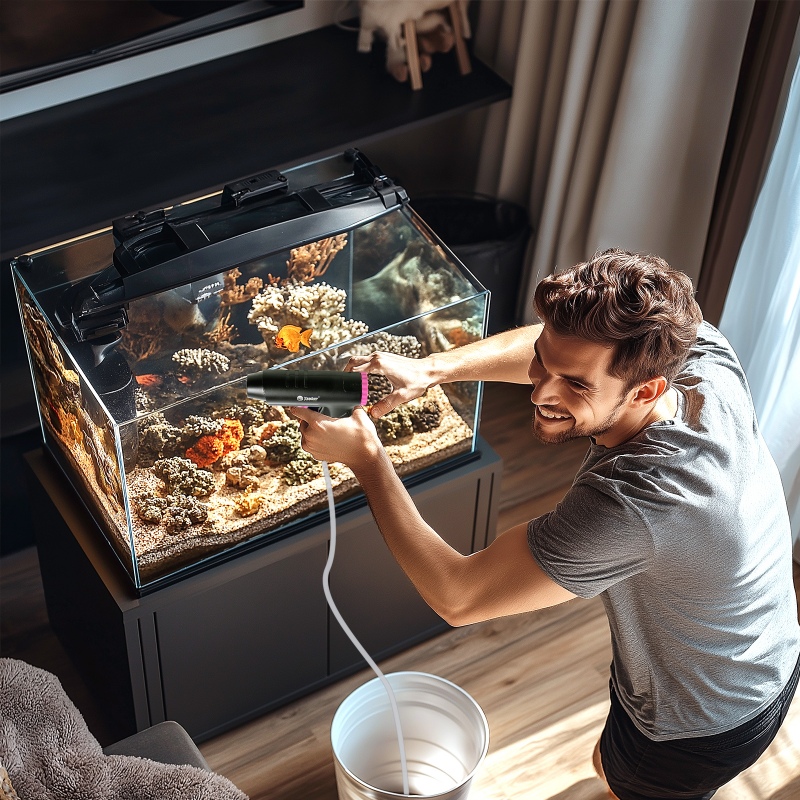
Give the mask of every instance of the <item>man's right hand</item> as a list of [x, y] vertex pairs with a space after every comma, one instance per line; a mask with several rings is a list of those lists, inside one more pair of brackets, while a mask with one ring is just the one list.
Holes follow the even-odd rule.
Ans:
[[416, 359], [379, 351], [366, 356], [352, 356], [344, 370], [383, 375], [389, 380], [393, 388], [392, 392], [371, 407], [370, 414], [375, 419], [390, 412], [402, 404], [421, 396], [436, 382], [430, 357], [421, 359]]

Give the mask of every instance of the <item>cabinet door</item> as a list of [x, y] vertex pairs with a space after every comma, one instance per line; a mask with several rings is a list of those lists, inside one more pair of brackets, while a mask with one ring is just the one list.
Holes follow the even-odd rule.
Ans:
[[[361, 516], [351, 524], [344, 522], [339, 533], [335, 560], [330, 579], [332, 595], [346, 623], [373, 658], [379, 658], [446, 628], [446, 624], [423, 600], [395, 561], [370, 514], [366, 520]], [[479, 480], [473, 473], [413, 494], [415, 503], [426, 522], [456, 549], [467, 555], [472, 548]], [[331, 614], [330, 631], [330, 668], [332, 674], [348, 670], [365, 662]]]
[[166, 718], [180, 722], [194, 738], [206, 738], [224, 728], [258, 715], [283, 699], [324, 679], [327, 673], [327, 622], [326, 605], [320, 581], [327, 553], [327, 542], [317, 539], [313, 546], [226, 581], [178, 598], [154, 611]]

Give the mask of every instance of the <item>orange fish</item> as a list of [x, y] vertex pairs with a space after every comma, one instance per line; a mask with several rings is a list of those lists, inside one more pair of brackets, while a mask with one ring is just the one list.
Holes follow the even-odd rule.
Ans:
[[186, 385], [187, 385], [191, 382], [191, 378], [185, 375], [177, 377], [179, 378], [177, 379], [182, 383]]
[[275, 338], [275, 343], [277, 347], [289, 350], [291, 352], [295, 353], [299, 351], [299, 345], [302, 344], [306, 347], [310, 347], [310, 341], [312, 330], [308, 329], [303, 332], [300, 327], [293, 325], [285, 325], [280, 329]]
[[156, 386], [162, 383], [162, 377], [154, 374], [144, 374], [142, 375], [135, 375], [136, 381], [140, 386]]

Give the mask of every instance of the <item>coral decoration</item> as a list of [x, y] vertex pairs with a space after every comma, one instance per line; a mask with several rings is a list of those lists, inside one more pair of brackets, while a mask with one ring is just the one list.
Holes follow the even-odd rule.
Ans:
[[234, 502], [238, 513], [242, 516], [251, 516], [259, 511], [264, 501], [264, 495], [259, 492], [248, 489], [236, 498]]
[[203, 348], [185, 348], [173, 353], [172, 361], [195, 375], [203, 373], [209, 373], [220, 374], [229, 370], [230, 366], [230, 359], [220, 353]]
[[179, 494], [196, 497], [209, 496], [215, 489], [215, 479], [212, 473], [203, 469], [199, 469], [191, 460], [179, 457], [172, 457], [156, 461], [153, 467], [154, 474], [163, 480], [169, 494]]
[[209, 466], [218, 460], [224, 453], [224, 444], [218, 436], [213, 434], [209, 434], [201, 437], [194, 446], [187, 449], [185, 455], [189, 459], [197, 466], [203, 468]]
[[308, 283], [316, 277], [324, 275], [337, 253], [341, 251], [347, 244], [347, 234], [342, 234], [324, 239], [290, 250], [290, 260], [286, 262], [287, 268], [287, 282]]
[[198, 467], [207, 467], [219, 460], [222, 456], [239, 448], [244, 435], [242, 423], [236, 419], [224, 419], [220, 428], [216, 433], [207, 434], [200, 437], [194, 446], [187, 449], [185, 455]]
[[205, 335], [204, 339], [205, 343], [214, 346], [218, 345], [223, 342], [230, 342], [238, 335], [235, 326], [230, 322], [231, 316], [230, 311], [220, 314], [213, 329]]
[[281, 287], [273, 286], [265, 287], [253, 300], [248, 316], [249, 322], [257, 327], [272, 359], [284, 359], [287, 353], [276, 345], [275, 336], [284, 325], [295, 325], [303, 329], [312, 329], [314, 333], [314, 346], [318, 351], [368, 332], [368, 326], [358, 320], [346, 319], [342, 314], [346, 307], [347, 293], [324, 282], [311, 284], [293, 283]]
[[243, 426], [240, 420], [236, 419], [226, 419], [223, 420], [221, 430], [215, 435], [220, 439], [223, 444], [224, 449], [223, 454], [231, 452], [239, 448], [241, 442], [244, 436]]
[[241, 276], [241, 272], [238, 268], [234, 268], [225, 273], [224, 278], [224, 289], [219, 293], [220, 303], [223, 307], [238, 304], [251, 299], [259, 292], [263, 285], [263, 280], [258, 277], [251, 277], [244, 286], [237, 283], [237, 279]]

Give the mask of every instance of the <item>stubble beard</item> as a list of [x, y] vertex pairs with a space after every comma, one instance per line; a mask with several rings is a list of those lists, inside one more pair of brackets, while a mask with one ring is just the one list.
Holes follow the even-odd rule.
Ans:
[[537, 429], [535, 409], [531, 423], [531, 429], [534, 436], [538, 441], [544, 444], [561, 444], [575, 439], [587, 437], [597, 438], [608, 432], [618, 421], [624, 401], [624, 397], [600, 425], [595, 428], [574, 424], [568, 429], [551, 434], [544, 434]]

